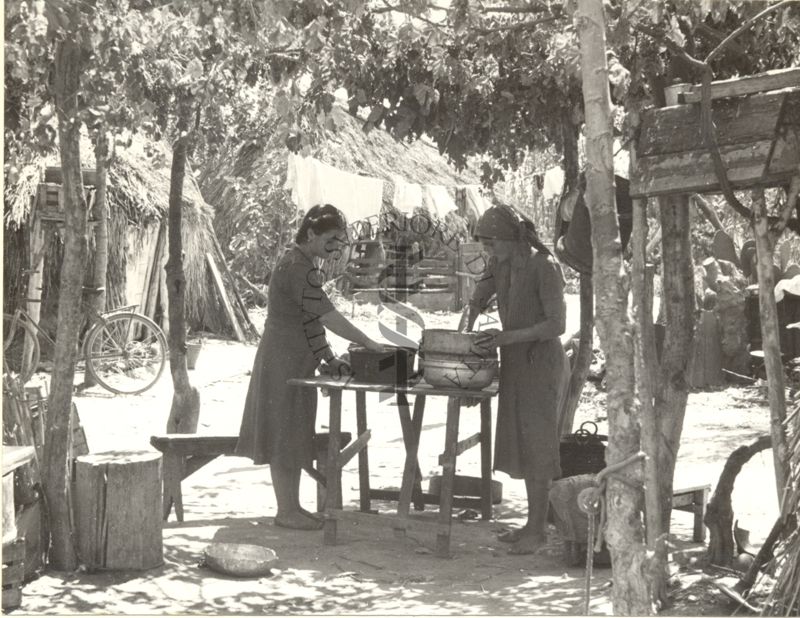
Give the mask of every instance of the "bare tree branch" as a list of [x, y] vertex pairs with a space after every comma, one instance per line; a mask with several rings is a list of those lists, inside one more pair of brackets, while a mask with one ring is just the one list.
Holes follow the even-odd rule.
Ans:
[[561, 5], [560, 4], [548, 6], [543, 4], [534, 4], [522, 7], [510, 7], [496, 6], [482, 7], [480, 12], [487, 13], [510, 13], [515, 14], [538, 13], [549, 12], [553, 10], [561, 10]]
[[539, 25], [564, 18], [566, 16], [560, 15], [552, 15], [550, 16], [530, 21], [523, 21], [505, 26], [501, 26], [485, 29], [475, 29], [474, 32], [484, 35], [499, 32], [509, 32], [523, 30], [532, 29]]
[[775, 11], [793, 4], [800, 4], [800, 0], [784, 0], [763, 10], [756, 15], [746, 21], [738, 28], [724, 39], [716, 48], [709, 53], [705, 60], [706, 63], [711, 63], [732, 41], [749, 28], [752, 24], [769, 14]]

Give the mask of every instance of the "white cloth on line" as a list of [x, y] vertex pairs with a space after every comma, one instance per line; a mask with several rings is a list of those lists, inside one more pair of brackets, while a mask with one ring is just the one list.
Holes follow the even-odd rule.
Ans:
[[489, 205], [486, 199], [480, 194], [480, 185], [468, 185], [464, 187], [465, 191], [465, 200], [467, 210], [471, 212], [478, 218], [488, 209]]
[[288, 163], [286, 189], [291, 189], [293, 200], [299, 208], [307, 211], [315, 205], [329, 203], [341, 210], [349, 222], [364, 219], [380, 213], [383, 197], [383, 180], [346, 172], [310, 157], [301, 157], [290, 153]]
[[423, 190], [421, 185], [413, 183], [407, 183], [400, 176], [394, 175], [394, 192], [393, 205], [399, 211], [406, 214], [413, 215], [415, 209], [423, 206]]
[[457, 210], [457, 206], [454, 200], [448, 192], [445, 186], [439, 185], [424, 185], [423, 192], [426, 204], [430, 212], [437, 215], [442, 219], [449, 211]]

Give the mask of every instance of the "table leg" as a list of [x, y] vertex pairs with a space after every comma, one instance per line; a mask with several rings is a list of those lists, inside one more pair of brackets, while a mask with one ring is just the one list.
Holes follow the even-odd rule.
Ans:
[[[408, 458], [412, 444], [416, 438], [417, 447], [418, 447], [419, 435], [419, 431], [415, 432], [409, 409], [409, 405], [406, 393], [397, 393], [397, 403], [405, 449]], [[415, 471], [413, 481], [413, 497], [416, 510], [424, 510], [424, 501], [422, 496], [421, 481], [422, 477], [418, 462], [417, 451], [415, 447], [412, 459]], [[416, 401], [415, 403], [415, 413], [416, 411]]]
[[420, 435], [420, 431], [425, 403], [425, 395], [416, 395], [415, 400], [413, 417], [410, 422], [410, 439], [408, 443], [398, 508], [398, 515], [405, 516], [409, 515], [410, 504], [413, 492], [417, 483], [418, 459], [418, 451]]
[[325, 504], [324, 543], [328, 545], [335, 545], [337, 535], [337, 522], [331, 511], [336, 509], [338, 501], [341, 495], [341, 469], [338, 464], [340, 449], [341, 409], [342, 393], [341, 389], [329, 389], [330, 402], [329, 435], [327, 471], [327, 488]]
[[436, 551], [439, 556], [444, 557], [449, 556], [450, 535], [450, 529], [452, 525], [452, 511], [455, 471], [456, 467], [456, 449], [457, 445], [460, 413], [460, 398], [451, 396], [448, 400], [444, 457], [442, 468], [442, 479], [439, 520], [446, 527], [447, 533], [438, 533]]
[[491, 483], [492, 479], [491, 462], [491, 399], [483, 399], [480, 404], [481, 422], [481, 505], [482, 519], [490, 519], [492, 515], [492, 502]]
[[[369, 473], [368, 452], [366, 445], [358, 454], [359, 477], [360, 509], [363, 512], [371, 512]], [[360, 436], [367, 430], [366, 409], [366, 392], [362, 391], [356, 391], [356, 407], [357, 435]]]

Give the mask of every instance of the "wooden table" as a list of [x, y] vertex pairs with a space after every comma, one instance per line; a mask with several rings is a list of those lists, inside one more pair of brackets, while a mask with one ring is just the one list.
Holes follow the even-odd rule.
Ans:
[[[497, 381], [482, 390], [468, 391], [462, 389], [433, 387], [421, 381], [415, 384], [392, 386], [357, 382], [350, 379], [336, 379], [321, 376], [310, 379], [289, 379], [288, 384], [304, 387], [327, 389], [330, 401], [327, 488], [325, 511], [324, 542], [331, 545], [336, 543], [338, 521], [358, 521], [382, 522], [401, 532], [412, 529], [436, 533], [436, 554], [445, 557], [449, 555], [450, 536], [454, 498], [453, 493], [457, 456], [476, 445], [481, 445], [481, 496], [473, 502], [479, 506], [484, 519], [490, 518], [492, 510], [491, 481], [491, 400], [498, 392]], [[401, 491], [370, 490], [367, 444], [371, 434], [367, 427], [366, 396], [367, 392], [392, 393], [396, 396], [406, 454]], [[437, 495], [426, 494], [421, 491], [418, 457], [419, 442], [426, 398], [432, 396], [448, 396], [444, 451], [439, 457], [442, 473], [441, 493]], [[334, 508], [341, 495], [341, 469], [357, 453], [359, 458], [359, 478], [360, 512]], [[356, 398], [357, 439], [341, 451], [339, 445], [342, 394], [344, 390], [355, 391]], [[481, 432], [460, 441], [458, 437], [462, 398], [476, 398], [480, 400]], [[420, 510], [427, 504], [439, 504], [439, 521], [424, 521], [409, 517], [411, 501]], [[371, 509], [371, 498], [398, 501], [397, 515], [376, 516]], [[408, 395], [415, 395], [413, 416], [409, 413]]]

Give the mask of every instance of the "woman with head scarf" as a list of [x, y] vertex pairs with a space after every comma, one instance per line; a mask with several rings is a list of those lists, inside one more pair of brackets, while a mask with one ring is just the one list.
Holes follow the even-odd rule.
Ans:
[[305, 216], [296, 235], [296, 243], [285, 252], [274, 269], [270, 282], [266, 326], [255, 358], [235, 454], [251, 458], [256, 465], [269, 464], [277, 503], [276, 526], [313, 531], [322, 527], [322, 521], [300, 506], [299, 491], [301, 469], [312, 464], [317, 401], [316, 390], [287, 385], [287, 380], [294, 378], [312, 378], [320, 362], [327, 362], [332, 372], [342, 375], [350, 372], [347, 363], [335, 356], [327, 342], [326, 327], [340, 336], [372, 350], [383, 350], [383, 345], [369, 338], [336, 310], [322, 288], [324, 278], [314, 259], [336, 258], [348, 244], [345, 217], [336, 207], [327, 204], [312, 207]]
[[569, 366], [559, 337], [565, 330], [566, 305], [564, 299], [564, 281], [560, 266], [540, 240], [532, 223], [519, 218], [509, 206], [500, 204], [489, 208], [477, 223], [475, 235], [491, 258], [471, 298], [465, 328], [471, 331], [476, 319], [496, 293], [502, 330], [490, 329], [485, 331], [487, 339], [480, 347], [500, 348], [500, 379], [494, 469], [525, 481], [528, 503], [528, 519], [524, 527], [501, 534], [499, 540], [512, 543], [510, 554], [529, 554], [546, 542], [545, 531], [551, 481], [561, 475], [559, 455], [558, 414], [569, 376]]

